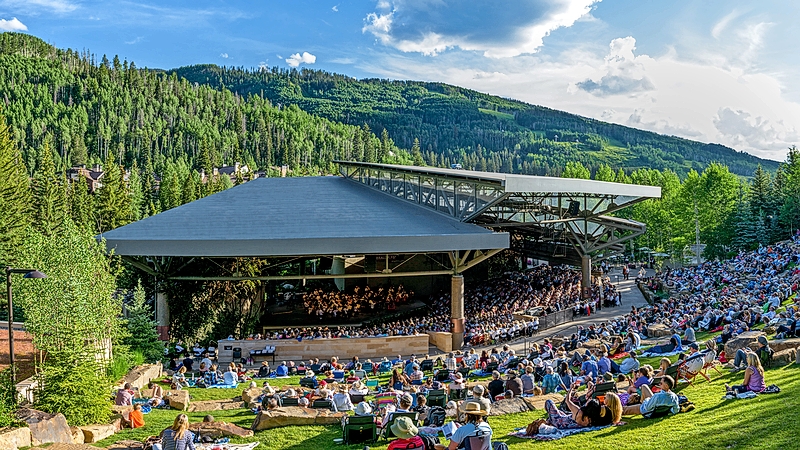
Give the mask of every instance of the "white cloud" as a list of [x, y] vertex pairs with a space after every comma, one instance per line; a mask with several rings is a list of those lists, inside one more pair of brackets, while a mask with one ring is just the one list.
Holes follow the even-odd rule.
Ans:
[[348, 57], [345, 57], [341, 58], [335, 58], [329, 61], [332, 63], [345, 65], [349, 65], [354, 64], [357, 60], [358, 59]]
[[604, 64], [601, 70], [602, 75], [597, 81], [587, 79], [576, 84], [578, 88], [595, 95], [603, 97], [611, 95], [626, 95], [655, 90], [655, 86], [645, 75], [644, 63], [648, 56], [634, 56], [636, 40], [631, 36], [623, 38], [618, 38], [611, 41], [609, 54], [604, 58]]
[[543, 44], [543, 39], [556, 29], [571, 26], [578, 20], [590, 13], [592, 6], [601, 0], [521, 0], [505, 4], [500, 7], [493, 2], [485, 2], [470, 0], [440, 0], [433, 2], [422, 0], [394, 0], [391, 5], [385, 0], [380, 0], [375, 7], [380, 11], [370, 13], [365, 17], [362, 32], [374, 35], [381, 44], [396, 48], [404, 52], [414, 52], [426, 55], [436, 55], [446, 50], [458, 47], [463, 50], [482, 52], [484, 56], [494, 58], [511, 57], [523, 54], [537, 52]]
[[137, 37], [129, 41], [125, 41], [124, 43], [128, 45], [133, 45], [138, 43], [142, 41], [143, 40], [143, 36], [137, 36]]
[[269, 68], [267, 62], [269, 61], [260, 61], [258, 65], [260, 71], [265, 71], [269, 70]]
[[726, 15], [715, 24], [711, 30], [711, 34], [714, 39], [719, 39], [724, 30], [727, 28], [730, 23], [742, 15], [743, 14], [739, 11], [735, 9]]
[[334, 12], [338, 12], [339, 11], [338, 6], [340, 5], [335, 5], [330, 9]]
[[307, 64], [314, 64], [316, 61], [316, 56], [307, 52], [303, 52], [302, 54], [298, 53], [293, 54], [285, 60], [287, 64], [291, 67], [295, 68], [304, 63]]
[[720, 108], [714, 120], [714, 125], [721, 134], [725, 136], [730, 144], [739, 147], [784, 150], [790, 145], [800, 142], [800, 134], [796, 128], [789, 126], [783, 121], [774, 122], [761, 116], [754, 116], [746, 111], [725, 107]]
[[0, 19], [0, 31], [27, 31], [27, 26], [25, 25], [15, 17], [10, 20]]
[[0, 6], [17, 11], [23, 11], [29, 13], [35, 13], [41, 10], [48, 10], [49, 12], [62, 13], [67, 13], [75, 10], [80, 6], [76, 3], [68, 0], [0, 0]]
[[228, 53], [221, 53], [219, 56], [224, 59], [228, 59], [229, 57]]

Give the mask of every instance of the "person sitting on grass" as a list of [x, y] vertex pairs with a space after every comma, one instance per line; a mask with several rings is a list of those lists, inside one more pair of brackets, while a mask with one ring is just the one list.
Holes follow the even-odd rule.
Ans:
[[767, 338], [764, 336], [759, 336], [757, 339], [757, 347], [755, 351], [752, 351], [748, 348], [742, 349], [738, 349], [735, 355], [733, 365], [734, 366], [731, 371], [734, 372], [741, 370], [741, 366], [747, 362], [747, 353], [751, 352], [756, 354], [760, 358], [762, 366], [766, 365], [771, 359], [774, 351], [769, 347]]
[[746, 356], [747, 366], [745, 370], [743, 384], [741, 385], [730, 386], [726, 384], [726, 391], [734, 395], [746, 392], [753, 392], [758, 393], [763, 392], [766, 388], [764, 377], [764, 370], [761, 364], [761, 360], [756, 353], [748, 352]]
[[542, 382], [542, 387], [544, 394], [549, 394], [557, 392], [560, 389], [567, 391], [567, 389], [563, 382], [563, 379], [559, 375], [554, 373], [552, 367], [548, 366], [545, 369], [545, 375]]
[[115, 405], [120, 406], [125, 406], [132, 405], [132, 401], [136, 394], [132, 387], [130, 383], [125, 383], [122, 389], [118, 389], [115, 399]]
[[467, 402], [464, 408], [465, 418], [465, 424], [457, 429], [450, 438], [450, 442], [448, 446], [438, 444], [434, 445], [436, 450], [454, 450], [465, 447], [465, 441], [479, 433], [483, 434], [488, 441], [484, 447], [489, 449], [493, 448], [491, 443], [492, 429], [484, 419], [488, 415], [487, 411], [483, 409], [481, 404], [476, 402]]
[[219, 374], [217, 370], [217, 365], [213, 363], [209, 370], [204, 374], [203, 379], [204, 383], [207, 387], [212, 386], [218, 384], [219, 380]]
[[187, 414], [179, 414], [175, 419], [172, 426], [164, 430], [161, 434], [162, 441], [161, 448], [164, 450], [195, 450], [194, 441], [194, 434], [188, 430], [189, 424], [189, 420]]
[[270, 368], [267, 361], [262, 361], [261, 365], [256, 376], [258, 378], [265, 378], [269, 377], [270, 373]]
[[649, 365], [644, 366], [640, 367], [636, 374], [636, 380], [630, 377], [626, 377], [629, 384], [627, 391], [630, 394], [637, 393], [641, 393], [641, 389], [643, 385], [650, 385], [652, 378]]
[[348, 376], [345, 381], [347, 384], [351, 384], [355, 382], [360, 380], [360, 377], [356, 376], [355, 371], [356, 370], [351, 370], [348, 372]]
[[400, 397], [397, 409], [392, 412], [387, 412], [384, 417], [382, 421], [381, 428], [385, 428], [390, 421], [394, 413], [402, 413], [411, 412], [411, 408], [413, 403], [413, 398], [409, 393], [405, 393]]
[[229, 386], [233, 386], [238, 384], [238, 377], [235, 366], [233, 367], [229, 367], [227, 371], [223, 375], [223, 384]]
[[639, 369], [640, 364], [637, 358], [637, 354], [634, 350], [629, 352], [629, 357], [622, 361], [619, 367], [620, 373], [625, 374], [629, 374]]
[[667, 375], [662, 377], [660, 387], [660, 391], [654, 394], [648, 385], [643, 385], [641, 389], [641, 404], [629, 404], [623, 408], [623, 415], [638, 415], [640, 414], [648, 419], [658, 406], [667, 406], [671, 407], [669, 414], [677, 414], [680, 410], [680, 406], [678, 396], [670, 390], [676, 385], [674, 379]]
[[492, 371], [492, 381], [488, 383], [489, 396], [492, 401], [503, 394], [505, 387], [504, 382], [500, 378], [501, 375], [499, 371]]
[[394, 422], [390, 428], [392, 432], [398, 439], [392, 440], [386, 450], [392, 450], [419, 449], [424, 448], [424, 443], [418, 434], [418, 429], [413, 423], [411, 419], [407, 417], [398, 417]]
[[187, 370], [186, 366], [182, 366], [178, 371], [173, 374], [172, 381], [172, 389], [179, 390], [185, 387], [189, 386], [188, 382], [186, 379], [185, 374]]
[[284, 361], [277, 367], [276, 372], [276, 376], [279, 377], [287, 377], [289, 373], [289, 369], [285, 361]]
[[595, 426], [605, 426], [621, 422], [623, 408], [619, 396], [614, 393], [606, 393], [603, 405], [597, 399], [591, 399], [583, 407], [578, 407], [571, 399], [572, 390], [565, 399], [570, 410], [570, 415], [558, 409], [553, 401], [548, 399], [544, 404], [549, 418], [536, 420], [527, 427], [526, 434], [530, 435], [541, 434], [551, 434], [558, 430], [569, 429], [574, 429]]
[[132, 429], [144, 427], [145, 424], [141, 404], [135, 404], [133, 408], [129, 415], [129, 424]]
[[354, 406], [348, 394], [346, 385], [339, 385], [337, 393], [333, 395], [332, 401], [337, 411], [349, 411], [354, 409]]

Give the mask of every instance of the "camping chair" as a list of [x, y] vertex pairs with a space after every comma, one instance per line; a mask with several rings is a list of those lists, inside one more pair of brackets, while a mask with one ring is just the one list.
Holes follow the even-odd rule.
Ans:
[[381, 362], [378, 368], [378, 373], [381, 374], [388, 373], [392, 371], [392, 363], [389, 361], [384, 361], [382, 362]]
[[617, 389], [616, 383], [613, 381], [608, 382], [600, 383], [595, 385], [595, 389], [592, 394], [591, 398], [596, 398], [599, 396], [603, 396], [607, 393], [611, 392], [616, 393]]
[[521, 362], [521, 359], [519, 358], [513, 358], [506, 364], [506, 368], [512, 369], [516, 369], [517, 365]]
[[309, 389], [314, 389], [318, 386], [318, 382], [314, 382], [316, 380], [309, 377], [305, 377], [307, 378], [301, 378], [299, 381], [299, 385], [302, 387], [311, 388]]
[[291, 406], [299, 406], [299, 399], [297, 398], [280, 398], [280, 403], [282, 407]]
[[321, 369], [321, 365], [319, 364], [313, 364], [310, 366], [311, 372], [312, 370], [315, 374], [320, 373]]
[[496, 371], [499, 365], [497, 362], [492, 362], [488, 363], [484, 371], [484, 373], [491, 374], [495, 369]]
[[420, 363], [420, 370], [424, 372], [429, 371], [427, 372], [432, 372], [434, 367], [434, 364], [433, 360], [428, 359], [424, 360]]
[[345, 371], [336, 370], [332, 372], [334, 380], [340, 383], [344, 382], [345, 376]]
[[450, 377], [451, 373], [449, 370], [443, 369], [441, 369], [435, 374], [434, 379], [435, 381], [444, 382], [450, 381]]
[[307, 369], [304, 365], [303, 367], [297, 367], [296, 372], [296, 374], [301, 376], [305, 376]]
[[366, 379], [368, 378], [367, 373], [364, 369], [354, 370], [355, 376], [356, 376], [361, 379]]
[[456, 401], [461, 400], [465, 400], [467, 396], [467, 389], [451, 389], [450, 392], [449, 396], [449, 400]]
[[367, 362], [362, 364], [362, 370], [363, 370], [369, 374], [372, 374], [373, 372], [374, 365], [370, 362]]
[[464, 450], [490, 450], [490, 434], [483, 430], [477, 430], [474, 435], [465, 438], [463, 442], [464, 446]]
[[395, 436], [391, 430], [391, 426], [393, 425], [395, 420], [399, 417], [407, 417], [411, 419], [412, 423], [416, 426], [418, 425], [418, 413], [414, 412], [401, 413], [396, 412], [391, 414], [391, 416], [385, 427], [382, 430], [383, 438], [387, 440]]
[[374, 421], [375, 415], [368, 415], [366, 416], [345, 416], [343, 424], [343, 442], [345, 445], [356, 444], [366, 442], [375, 442], [377, 439], [377, 427]]
[[439, 389], [435, 390], [430, 390], [427, 395], [427, 405], [430, 407], [436, 406], [445, 407], [447, 400], [447, 396], [444, 389]]
[[[677, 388], [678, 374], [678, 365], [672, 365], [667, 368], [665, 375], [671, 376], [676, 382], [674, 389]], [[650, 385], [656, 387], [660, 386], [663, 377], [660, 376], [653, 379]]]
[[366, 395], [349, 393], [349, 395], [350, 399], [354, 406], [361, 402], [364, 401], [365, 396]]
[[471, 372], [471, 369], [468, 367], [462, 367], [458, 369], [458, 372], [462, 374], [462, 375], [465, 380], [468, 379], [469, 376]]
[[652, 412], [647, 415], [642, 416], [647, 419], [652, 419], [656, 418], [665, 417], [671, 414], [672, 406], [668, 405], [662, 405], [655, 408]]
[[364, 385], [373, 393], [379, 389], [377, 389], [379, 384], [379, 383], [377, 379], [372, 379], [374, 380], [365, 380]]
[[333, 405], [331, 401], [326, 399], [317, 399], [312, 402], [311, 407], [311, 408], [316, 409], [327, 409], [332, 410]]

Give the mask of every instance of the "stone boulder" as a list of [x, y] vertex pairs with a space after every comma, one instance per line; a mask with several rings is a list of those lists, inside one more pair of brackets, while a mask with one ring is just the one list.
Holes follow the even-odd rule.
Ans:
[[247, 406], [254, 402], [257, 402], [258, 397], [262, 395], [262, 389], [257, 387], [249, 388], [242, 391], [242, 400]]
[[275, 428], [293, 425], [305, 426], [308, 425], [330, 425], [339, 424], [346, 413], [342, 412], [335, 413], [328, 410], [318, 409], [313, 409], [290, 406], [278, 408], [271, 411], [261, 411], [257, 416], [251, 428], [254, 431], [258, 431]]
[[788, 349], [782, 350], [774, 353], [770, 362], [770, 366], [775, 367], [784, 366], [792, 364], [796, 361], [798, 353], [796, 349], [790, 348]]
[[133, 412], [133, 406], [131, 405], [112, 405], [111, 409], [113, 414], [117, 414], [123, 416], [127, 416], [132, 410]]
[[[46, 450], [104, 450], [94, 446], [87, 444], [74, 444], [56, 443], [46, 447]], [[45, 450], [45, 447], [34, 447], [28, 450]]]
[[507, 414], [511, 414], [536, 410], [543, 410], [545, 401], [552, 400], [558, 404], [564, 399], [564, 396], [559, 394], [544, 395], [529, 397], [518, 397], [511, 399], [498, 401], [492, 404], [490, 412], [490, 416], [498, 416]]
[[800, 347], [800, 338], [789, 338], [791, 339], [786, 339], [769, 341], [769, 346], [776, 352], [788, 349], [795, 349]]
[[78, 444], [84, 444], [85, 442], [84, 434], [82, 430], [78, 427], [74, 426], [70, 426], [70, 430], [72, 434], [73, 443]]
[[163, 368], [161, 363], [154, 364], [145, 364], [134, 368], [120, 381], [120, 387], [126, 383], [130, 383], [133, 388], [141, 389], [147, 386], [150, 381], [160, 378], [162, 374]]
[[114, 435], [117, 430], [114, 424], [97, 424], [95, 425], [88, 425], [79, 427], [82, 431], [84, 435], [84, 443], [95, 443], [108, 437]]
[[661, 323], [656, 323], [647, 327], [647, 336], [650, 338], [655, 338], [659, 337], [670, 336], [674, 334], [674, 330]]
[[208, 436], [215, 439], [222, 437], [252, 437], [254, 434], [252, 430], [242, 428], [234, 424], [225, 422], [216, 422], [205, 423], [201, 422], [190, 424], [189, 429], [197, 435], [204, 436]]
[[551, 394], [541, 395], [530, 397], [524, 397], [524, 399], [528, 405], [531, 410], [544, 410], [544, 404], [547, 400], [551, 400], [558, 405], [564, 400], [564, 396], [560, 394], [553, 393]]
[[15, 450], [22, 447], [28, 447], [32, 445], [30, 428], [25, 427], [9, 429], [0, 432], [0, 449]]
[[16, 412], [17, 419], [28, 424], [31, 435], [31, 445], [37, 446], [47, 443], [53, 443], [72, 444], [73, 442], [71, 430], [63, 414], [59, 413], [55, 415], [31, 409], [23, 408]]
[[219, 411], [237, 409], [242, 409], [246, 407], [246, 404], [240, 400], [230, 399], [223, 400], [211, 400], [190, 402], [187, 412], [198, 412]]
[[189, 405], [189, 392], [185, 390], [169, 390], [164, 392], [164, 397], [168, 402], [171, 408], [183, 411], [187, 410]]
[[735, 337], [730, 339], [725, 345], [726, 357], [732, 361], [737, 350], [749, 347], [754, 350], [757, 346], [757, 340], [759, 336], [766, 336], [762, 331], [750, 331], [739, 334]]
[[601, 349], [604, 350], [605, 346], [602, 341], [601, 341], [597, 339], [592, 339], [585, 341], [581, 346], [584, 348], [591, 350]]

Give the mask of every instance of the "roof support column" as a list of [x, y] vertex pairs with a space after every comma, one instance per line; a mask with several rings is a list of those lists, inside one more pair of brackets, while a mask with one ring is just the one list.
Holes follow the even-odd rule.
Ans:
[[464, 280], [463, 275], [458, 274], [454, 274], [451, 279], [451, 317], [453, 325], [452, 332], [453, 350], [460, 350], [463, 344], [464, 332]]
[[156, 313], [157, 331], [161, 340], [165, 341], [169, 341], [169, 326], [170, 320], [167, 294], [160, 291], [156, 293]]
[[582, 255], [581, 258], [582, 280], [582, 292], [581, 299], [589, 299], [591, 296], [591, 257], [588, 255]]

